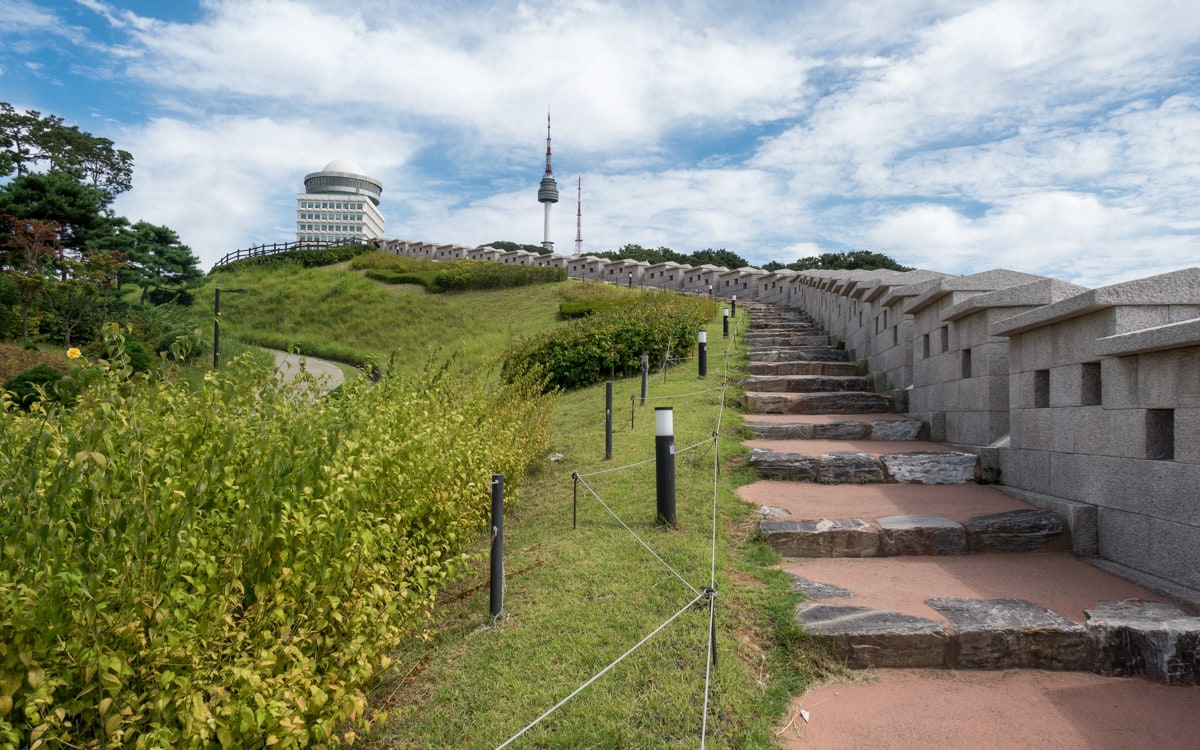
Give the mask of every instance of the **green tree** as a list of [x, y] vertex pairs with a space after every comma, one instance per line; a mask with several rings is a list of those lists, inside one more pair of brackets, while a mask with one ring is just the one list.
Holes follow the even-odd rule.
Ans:
[[785, 266], [793, 270], [873, 270], [884, 269], [900, 271], [908, 271], [914, 269], [900, 264], [885, 254], [864, 250], [857, 250], [841, 253], [824, 253], [819, 256], [812, 256], [800, 259]]
[[23, 219], [10, 215], [0, 215], [0, 220], [8, 230], [0, 236], [0, 267], [15, 282], [17, 290], [17, 300], [21, 313], [21, 333], [23, 343], [28, 344], [30, 340], [30, 318], [44, 299], [47, 287], [59, 272], [63, 258], [58, 227], [51, 222]]
[[139, 220], [126, 236], [126, 250], [125, 259], [127, 266], [122, 273], [122, 281], [136, 284], [142, 288], [141, 303], [145, 302], [149, 295], [152, 300], [162, 297], [164, 291], [175, 297], [185, 290], [198, 284], [204, 275], [199, 266], [199, 260], [170, 228]]
[[62, 172], [106, 195], [105, 205], [118, 195], [132, 187], [133, 156], [127, 151], [118, 149], [110, 139], [96, 136], [64, 123], [63, 119], [54, 115], [43, 115], [35, 109], [19, 113], [9, 102], [0, 102], [0, 178], [15, 173], [18, 178], [31, 174], [40, 163], [47, 163], [49, 172]]
[[739, 255], [725, 249], [715, 250], [709, 248], [691, 254], [689, 264], [695, 266], [709, 264], [726, 268], [732, 270], [748, 266], [748, 262]]
[[106, 215], [105, 210], [111, 199], [101, 190], [79, 182], [70, 175], [60, 170], [44, 173], [29, 173], [16, 177], [0, 188], [0, 214], [6, 214], [24, 219], [51, 222], [58, 225], [61, 244], [65, 249], [85, 253], [88, 248], [102, 244], [111, 239], [120, 220]]

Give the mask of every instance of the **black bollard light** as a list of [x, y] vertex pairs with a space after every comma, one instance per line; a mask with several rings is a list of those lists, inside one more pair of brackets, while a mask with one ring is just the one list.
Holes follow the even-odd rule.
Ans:
[[731, 298], [731, 315], [736, 318], [736, 302], [737, 298], [735, 293]]
[[491, 489], [492, 511], [492, 529], [490, 601], [490, 612], [493, 623], [503, 609], [504, 587], [505, 589], [503, 557], [503, 516], [504, 482], [503, 474], [493, 474]]
[[641, 369], [642, 373], [641, 390], [641, 405], [645, 405], [647, 395], [648, 377], [650, 361], [648, 352], [643, 352], [641, 356]]
[[723, 311], [723, 338], [728, 338], [729, 334], [729, 327], [730, 311], [727, 307]]
[[675, 497], [675, 457], [673, 427], [673, 408], [668, 406], [655, 408], [656, 486], [657, 498], [656, 525], [676, 526]]
[[606, 384], [606, 405], [605, 428], [605, 460], [611, 459], [612, 455], [613, 436], [613, 382], [609, 380]]
[[707, 331], [701, 330], [698, 335], [698, 351], [699, 377], [704, 378], [707, 374]]

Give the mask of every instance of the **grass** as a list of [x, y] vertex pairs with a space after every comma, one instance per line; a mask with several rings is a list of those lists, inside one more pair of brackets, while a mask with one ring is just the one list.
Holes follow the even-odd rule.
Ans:
[[68, 369], [69, 360], [66, 355], [66, 347], [48, 344], [43, 344], [34, 348], [26, 348], [18, 342], [0, 342], [0, 384], [29, 369], [41, 364], [46, 364], [64, 372]]
[[[755, 535], [751, 506], [734, 496], [735, 487], [754, 478], [746, 468], [740, 417], [722, 405], [722, 392], [697, 393], [720, 385], [725, 359], [719, 326], [710, 326], [709, 378], [700, 380], [694, 360], [651, 380], [649, 402], [634, 407], [630, 426], [630, 397], [640, 393], [640, 379], [618, 381], [614, 387], [614, 445], [612, 461], [604, 460], [604, 385], [561, 395], [552, 433], [553, 449], [564, 456], [561, 462], [549, 462], [510, 501], [505, 526], [507, 585], [504, 612], [494, 624], [490, 622], [487, 547], [481, 547], [470, 575], [444, 597], [438, 611], [438, 635], [431, 644], [414, 644], [377, 686], [375, 704], [392, 711], [389, 721], [366, 740], [374, 748], [494, 748], [507, 740], [688, 605], [697, 595], [641, 546], [581, 483], [578, 498], [578, 526], [572, 527], [572, 477], [654, 458], [654, 406], [674, 406], [678, 529], [655, 526], [655, 468], [653, 463], [583, 478], [596, 494], [690, 585], [702, 591], [712, 583], [714, 496], [716, 509], [716, 610], [718, 663], [711, 676], [708, 715], [708, 747], [775, 747], [773, 729], [791, 698], [830, 663], [804, 643], [791, 614], [798, 599], [781, 572], [772, 568], [778, 557]], [[703, 600], [515, 743], [513, 747], [697, 747], [702, 727], [709, 612]], [[721, 473], [714, 484], [713, 431], [717, 431]]]

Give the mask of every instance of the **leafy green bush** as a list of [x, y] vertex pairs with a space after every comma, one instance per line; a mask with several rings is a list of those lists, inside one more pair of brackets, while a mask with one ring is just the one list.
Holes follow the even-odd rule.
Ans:
[[43, 394], [53, 400], [57, 400], [54, 385], [63, 377], [63, 373], [48, 364], [39, 364], [21, 373], [4, 383], [3, 390], [11, 393], [14, 404], [21, 409], [27, 410], [36, 402], [41, 400]]
[[648, 353], [652, 362], [661, 362], [666, 356], [683, 356], [692, 350], [699, 328], [716, 313], [716, 303], [709, 299], [662, 293], [653, 293], [639, 296], [633, 304], [620, 306], [606, 312], [582, 318], [536, 336], [516, 340], [504, 354], [501, 371], [505, 379], [524, 377], [527, 372], [540, 370], [546, 374], [548, 386], [570, 389], [586, 386], [607, 378], [631, 375], [640, 371], [641, 353]]
[[559, 316], [563, 319], [574, 319], [596, 314], [611, 313], [632, 305], [636, 304], [637, 299], [633, 297], [623, 297], [625, 298], [580, 300], [566, 300], [559, 305]]
[[443, 266], [441, 262], [425, 259], [407, 257], [381, 251], [377, 251], [356, 256], [351, 262], [351, 268], [356, 270], [379, 269], [389, 269], [398, 271], [413, 272], [435, 270]]
[[331, 265], [347, 261], [361, 254], [372, 252], [376, 249], [369, 245], [348, 245], [314, 250], [296, 250], [246, 258], [214, 267], [209, 273], [223, 272], [237, 268], [242, 268], [292, 264], [305, 268]]
[[126, 337], [120, 342], [107, 342], [102, 349], [102, 356], [107, 359], [119, 358], [122, 353], [128, 357], [131, 370], [136, 373], [140, 373], [149, 371], [155, 360], [140, 340], [130, 337]]
[[366, 277], [384, 283], [399, 284], [406, 283], [423, 285], [431, 292], [502, 289], [535, 284], [566, 281], [566, 269], [503, 264], [490, 261], [462, 260], [443, 262], [410, 258], [378, 252], [358, 257], [352, 263], [353, 268], [366, 271]]
[[374, 268], [365, 271], [365, 277], [385, 284], [414, 284], [423, 286], [432, 293], [439, 293], [444, 290], [437, 283], [437, 271], [429, 271], [409, 272], [396, 269], [384, 268]]
[[417, 378], [347, 383], [337, 399], [319, 399], [310, 378], [290, 386], [248, 357], [233, 361], [192, 388], [175, 381], [130, 376], [127, 358], [117, 357], [108, 371], [85, 362], [66, 376], [86, 386], [72, 410], [34, 406], [29, 415], [7, 406], [0, 413], [0, 453], [21, 459], [0, 464], [0, 747], [239, 747], [332, 745], [352, 739], [337, 732], [381, 717], [366, 714], [365, 686], [402, 641], [426, 636], [434, 597], [461, 569], [462, 550], [486, 528], [492, 472], [504, 473], [510, 490], [546, 448], [550, 402], [531, 378], [489, 388], [430, 370]]

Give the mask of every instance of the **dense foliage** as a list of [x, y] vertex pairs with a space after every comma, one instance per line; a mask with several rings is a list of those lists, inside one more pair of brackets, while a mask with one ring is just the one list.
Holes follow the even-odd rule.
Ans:
[[521, 378], [531, 371], [543, 370], [549, 385], [565, 389], [582, 387], [609, 378], [631, 375], [640, 371], [642, 352], [647, 353], [655, 367], [668, 357], [679, 358], [690, 352], [704, 323], [716, 313], [716, 303], [710, 299], [655, 292], [642, 295], [636, 302], [575, 320], [565, 325], [532, 337], [518, 339], [506, 350], [502, 365], [502, 375], [509, 380]]
[[420, 284], [432, 293], [472, 290], [495, 290], [537, 284], [565, 281], [567, 277], [565, 269], [508, 264], [477, 260], [458, 260], [446, 262], [409, 258], [382, 252], [357, 257], [352, 264], [353, 268], [363, 270], [368, 278], [382, 283], [397, 284]]
[[818, 256], [806, 257], [785, 265], [777, 262], [771, 262], [763, 266], [764, 270], [772, 271], [786, 269], [801, 271], [806, 270], [871, 270], [884, 269], [900, 271], [909, 271], [914, 269], [902, 265], [885, 254], [864, 250], [858, 250], [841, 253], [824, 253]]
[[670, 261], [686, 265], [697, 266], [708, 264], [731, 269], [738, 269], [749, 265], [747, 261], [739, 255], [725, 249], [714, 250], [710, 248], [689, 254], [680, 253], [666, 247], [650, 249], [634, 244], [627, 244], [617, 251], [604, 251], [590, 254], [596, 257], [618, 260], [628, 259], [646, 262], [653, 264]]
[[372, 245], [346, 245], [310, 250], [294, 250], [239, 259], [213, 268], [210, 273], [224, 272], [254, 267], [260, 267], [284, 265], [295, 265], [305, 268], [327, 266], [351, 260], [358, 256], [376, 250]]
[[130, 374], [127, 358], [119, 354], [107, 363], [77, 364], [67, 376], [83, 390], [70, 408], [38, 405], [25, 414], [5, 399], [0, 419], [0, 583], [0, 747], [293, 747], [351, 741], [354, 724], [367, 721], [364, 687], [402, 640], [422, 636], [435, 595], [460, 569], [463, 546], [478, 538], [488, 513], [491, 473], [505, 473], [510, 490], [546, 446], [549, 403], [529, 378], [491, 389], [432, 370], [412, 379], [348, 384], [333, 398], [318, 399], [309, 382], [298, 392], [246, 358], [211, 373], [199, 387]]

